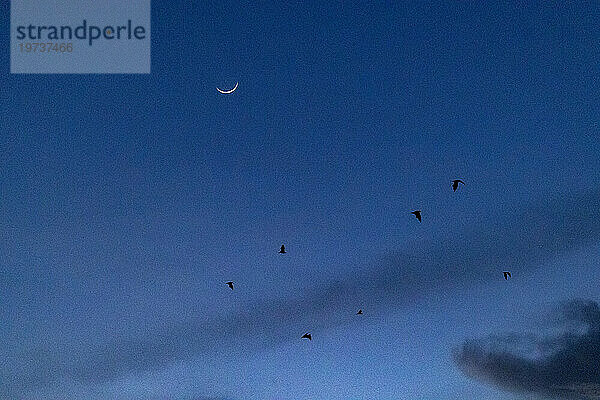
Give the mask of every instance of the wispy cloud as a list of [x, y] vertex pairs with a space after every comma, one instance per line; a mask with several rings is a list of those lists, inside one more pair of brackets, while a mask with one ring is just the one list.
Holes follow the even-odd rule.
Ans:
[[[503, 220], [488, 222], [479, 229], [464, 233], [438, 243], [423, 243], [419, 250], [411, 249], [390, 254], [362, 271], [346, 278], [309, 289], [301, 296], [275, 301], [264, 299], [256, 302], [245, 312], [220, 319], [185, 320], [166, 329], [136, 334], [127, 340], [117, 340], [92, 348], [56, 349], [48, 359], [50, 364], [34, 365], [27, 371], [29, 377], [12, 377], [12, 381], [36, 383], [58, 377], [94, 383], [108, 381], [125, 375], [164, 367], [176, 361], [191, 359], [237, 342], [252, 347], [271, 346], [282, 341], [295, 340], [308, 326], [314, 332], [351, 322], [351, 316], [333, 317], [346, 302], [369, 304], [382, 308], [391, 305], [405, 305], [412, 299], [438, 291], [456, 290], [496, 279], [505, 266], [524, 272], [557, 255], [597, 241], [600, 237], [600, 194], [595, 191], [577, 195], [571, 195], [525, 208], [522, 213], [507, 215]], [[480, 353], [479, 347], [467, 347], [462, 352], [464, 360], [477, 360]], [[522, 368], [521, 360], [507, 354], [501, 356], [507, 364]]]

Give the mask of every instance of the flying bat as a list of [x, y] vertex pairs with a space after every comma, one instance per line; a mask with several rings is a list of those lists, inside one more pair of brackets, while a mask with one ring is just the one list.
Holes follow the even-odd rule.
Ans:
[[416, 211], [411, 212], [411, 214], [414, 214], [417, 219], [418, 219], [420, 223], [422, 219], [421, 218], [421, 212], [420, 210], [416, 210]]
[[465, 185], [465, 184], [462, 180], [458, 179], [452, 181], [452, 188], [454, 192], [458, 189], [459, 183]]

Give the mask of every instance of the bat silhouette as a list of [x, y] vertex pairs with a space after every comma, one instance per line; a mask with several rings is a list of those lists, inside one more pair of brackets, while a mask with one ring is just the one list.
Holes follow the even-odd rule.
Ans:
[[420, 223], [422, 219], [421, 218], [421, 212], [420, 210], [416, 210], [416, 211], [411, 212], [411, 214], [414, 214], [417, 219], [418, 219]]
[[459, 183], [465, 185], [465, 184], [462, 180], [458, 179], [452, 181], [452, 188], [454, 192], [458, 189]]

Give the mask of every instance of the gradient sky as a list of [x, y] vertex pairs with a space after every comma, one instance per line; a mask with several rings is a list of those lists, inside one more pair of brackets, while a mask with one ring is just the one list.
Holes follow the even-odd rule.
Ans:
[[[512, 334], [558, 335], [548, 316], [572, 299], [600, 302], [600, 153], [599, 120], [600, 2], [492, 2], [470, 1], [416, 2], [202, 2], [153, 0], [151, 75], [9, 75], [9, 48], [4, 52], [0, 101], [0, 399], [208, 400], [391, 399], [531, 399], [537, 389], [481, 378], [484, 373], [461, 347], [466, 342]], [[9, 30], [9, 3], [1, 3], [3, 31]], [[240, 81], [234, 95], [219, 95], [214, 87], [228, 88]], [[449, 182], [461, 177], [467, 184], [453, 194]], [[424, 210], [421, 224], [409, 213], [414, 209]], [[598, 358], [584, 366], [600, 371]], [[223, 283], [231, 279], [237, 283], [233, 293]], [[503, 280], [504, 269], [512, 272], [512, 280]], [[310, 330], [313, 342], [299, 339]], [[289, 254], [276, 254], [283, 242]]]

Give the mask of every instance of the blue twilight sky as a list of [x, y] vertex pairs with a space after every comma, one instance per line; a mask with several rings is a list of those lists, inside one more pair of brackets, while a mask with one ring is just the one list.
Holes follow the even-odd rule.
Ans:
[[[600, 299], [600, 157], [599, 118], [600, 4], [596, 1], [493, 2], [471, 1], [405, 2], [152, 1], [152, 73], [148, 75], [9, 75], [9, 45], [2, 54], [0, 165], [0, 399], [115, 400], [481, 399], [584, 398], [582, 385], [600, 385], [600, 341], [597, 303]], [[9, 30], [9, 4], [2, 2], [2, 30]], [[453, 194], [449, 181], [461, 177], [467, 184]], [[233, 95], [219, 95], [214, 87], [230, 88], [240, 84]], [[423, 209], [421, 224], [409, 212]], [[223, 283], [231, 279], [237, 284], [233, 293]], [[299, 340], [305, 332], [312, 332], [313, 341]], [[501, 275], [506, 269], [513, 273], [507, 282]], [[276, 254], [283, 242], [289, 254]]]

